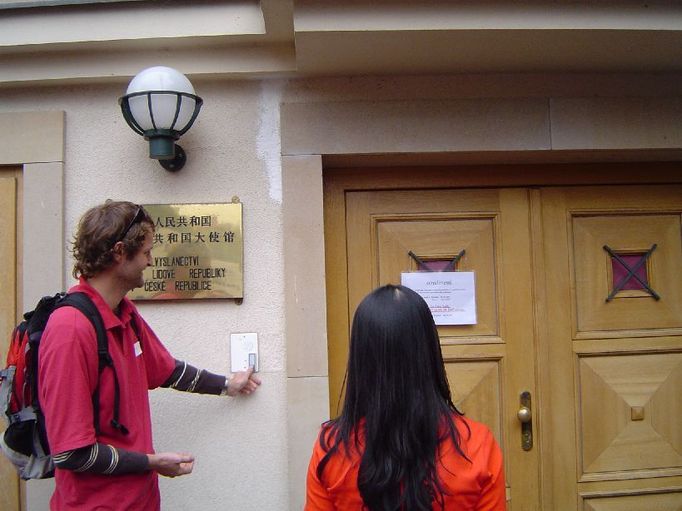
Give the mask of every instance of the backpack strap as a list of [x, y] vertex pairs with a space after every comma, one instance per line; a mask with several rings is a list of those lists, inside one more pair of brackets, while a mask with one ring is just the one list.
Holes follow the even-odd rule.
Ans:
[[[6, 360], [8, 370], [13, 367], [14, 369], [12, 376], [13, 380], [10, 386], [10, 391], [9, 400], [6, 404], [2, 401], [2, 411], [6, 411], [8, 415], [17, 411], [31, 403], [33, 396], [26, 394], [27, 388], [30, 395], [30, 386], [26, 385], [24, 372], [26, 368], [26, 357], [25, 359], [27, 322], [23, 321], [13, 329]], [[17, 378], [17, 372], [21, 373]], [[1, 379], [6, 377], [0, 376]]]
[[[120, 396], [119, 384], [117, 374], [110, 354], [108, 348], [108, 339], [106, 331], [101, 315], [93, 302], [85, 293], [80, 292], [68, 293], [58, 306], [71, 306], [81, 311], [92, 324], [96, 332], [97, 338], [97, 345], [99, 365], [97, 374], [101, 375], [105, 368], [110, 367], [113, 373], [114, 379], [114, 405], [113, 418], [110, 425], [119, 431], [126, 436], [129, 432], [125, 426], [119, 422]], [[94, 425], [96, 434], [100, 433], [99, 417], [100, 401], [99, 396], [100, 384], [98, 379], [97, 386], [93, 398]]]
[[10, 404], [12, 398], [16, 367], [12, 365], [0, 370], [0, 414], [5, 415], [10, 418], [10, 424], [11, 422], [11, 416], [12, 410]]

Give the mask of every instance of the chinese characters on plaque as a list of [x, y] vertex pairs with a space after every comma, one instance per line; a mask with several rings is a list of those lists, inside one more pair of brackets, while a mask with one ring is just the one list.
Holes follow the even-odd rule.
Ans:
[[471, 325], [476, 324], [476, 309], [474, 272], [456, 271], [458, 272], [406, 272], [401, 274], [401, 284], [417, 292], [426, 302], [430, 309], [436, 325]]
[[143, 205], [155, 222], [154, 242], [152, 252], [152, 266], [144, 271], [144, 286], [131, 291], [128, 296], [134, 300], [163, 300], [217, 298], [243, 298], [243, 250], [242, 203], [235, 202], [222, 204], [163, 204]]

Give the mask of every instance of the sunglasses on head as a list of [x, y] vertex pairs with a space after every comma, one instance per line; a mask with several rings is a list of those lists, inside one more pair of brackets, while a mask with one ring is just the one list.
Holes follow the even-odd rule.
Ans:
[[130, 222], [120, 235], [115, 241], [114, 244], [118, 242], [123, 240], [130, 230], [134, 225], [143, 221], [145, 217], [145, 211], [141, 206], [137, 206], [137, 209], [135, 214]]

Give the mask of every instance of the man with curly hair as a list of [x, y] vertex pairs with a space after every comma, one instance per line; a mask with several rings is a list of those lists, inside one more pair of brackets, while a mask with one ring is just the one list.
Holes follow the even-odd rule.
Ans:
[[101, 315], [108, 339], [108, 348], [113, 365], [100, 372], [95, 328], [80, 311], [72, 307], [60, 307], [53, 312], [43, 335], [39, 355], [39, 390], [55, 471], [56, 488], [49, 504], [52, 511], [95, 509], [128, 510], [160, 510], [158, 475], [173, 477], [191, 473], [194, 461], [192, 454], [172, 452], [154, 453], [148, 391], [161, 386], [189, 392], [233, 396], [255, 392], [261, 382], [251, 369], [227, 377], [210, 373], [173, 358], [125, 295], [129, 291], [143, 285], [143, 271], [151, 262], [154, 222], [143, 207], [129, 202], [108, 201], [87, 211], [80, 221], [73, 247], [75, 262], [73, 275], [80, 280], [69, 292], [81, 292], [89, 297]]

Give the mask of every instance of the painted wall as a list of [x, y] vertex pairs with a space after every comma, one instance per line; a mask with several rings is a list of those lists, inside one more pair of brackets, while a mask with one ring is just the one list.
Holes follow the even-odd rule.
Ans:
[[[170, 174], [147, 157], [147, 144], [125, 125], [116, 101], [126, 85], [2, 91], [1, 111], [65, 110], [66, 140], [64, 174], [65, 231], [70, 239], [80, 215], [91, 206], [110, 198], [146, 203], [193, 202], [228, 202], [237, 194], [244, 205], [245, 257], [245, 296], [242, 306], [230, 301], [140, 304], [140, 311], [175, 356], [220, 374], [229, 371], [229, 332], [257, 331], [259, 336], [263, 385], [257, 394], [246, 399], [192, 396], [163, 389], [151, 393], [156, 449], [192, 452], [198, 458], [193, 475], [184, 478], [162, 479], [163, 509], [280, 509], [287, 499], [285, 424], [285, 395], [282, 281], [281, 185], [278, 133], [277, 85], [244, 82], [228, 84], [204, 84], [196, 87], [206, 103], [199, 121], [182, 142], [190, 161], [180, 173]], [[45, 509], [52, 482], [29, 482], [28, 491], [29, 509]], [[71, 285], [71, 256], [65, 256], [64, 280]], [[37, 279], [41, 279], [39, 268], [26, 268]]]

